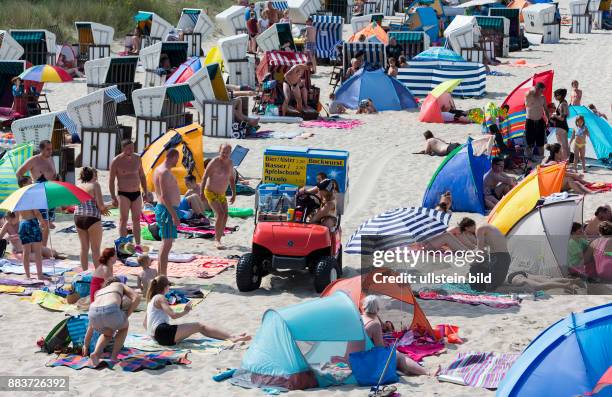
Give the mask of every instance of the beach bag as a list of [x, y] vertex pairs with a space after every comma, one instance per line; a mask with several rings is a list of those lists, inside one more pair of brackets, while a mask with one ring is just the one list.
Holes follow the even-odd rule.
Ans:
[[243, 139], [246, 137], [247, 133], [247, 123], [243, 121], [239, 122], [234, 122], [232, 125], [232, 130], [231, 137], [237, 139]]
[[84, 344], [84, 339], [88, 326], [88, 318], [87, 314], [80, 314], [82, 315], [73, 316], [69, 317], [67, 323], [67, 328], [70, 339], [74, 347], [80, 347]]
[[157, 223], [153, 223], [148, 225], [148, 229], [152, 238], [156, 241], [161, 241], [161, 237], [159, 231], [159, 227]]
[[92, 274], [86, 274], [84, 275], [80, 275], [80, 277], [72, 283], [73, 291], [77, 293], [81, 297], [85, 297], [90, 296], [90, 291]]
[[46, 352], [50, 354], [58, 350], [62, 350], [69, 346], [71, 340], [67, 325], [70, 318], [65, 318], [56, 325], [47, 336], [44, 340], [44, 345], [43, 343], [42, 349]]
[[[377, 385], [388, 359], [389, 363], [380, 383], [381, 385], [394, 383], [398, 381], [398, 377], [396, 373], [397, 366], [396, 357], [396, 352], [394, 347], [375, 347], [367, 351], [349, 353], [349, 361], [353, 375], [360, 386], [373, 386]], [[392, 357], [389, 359], [389, 354]]]

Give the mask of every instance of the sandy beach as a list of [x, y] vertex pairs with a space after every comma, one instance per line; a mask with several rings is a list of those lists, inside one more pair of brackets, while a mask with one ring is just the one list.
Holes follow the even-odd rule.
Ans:
[[[214, 157], [221, 143], [239, 144], [251, 149], [238, 170], [255, 186], [261, 177], [264, 148], [274, 145], [303, 146], [350, 151], [350, 183], [349, 200], [342, 221], [343, 243], [363, 221], [388, 209], [420, 205], [427, 183], [443, 158], [410, 154], [423, 146], [422, 132], [428, 129], [445, 141], [464, 142], [468, 136], [479, 137], [479, 125], [425, 124], [418, 122], [418, 111], [408, 111], [361, 115], [350, 114], [345, 117], [364, 121], [362, 125], [350, 130], [306, 129], [294, 124], [267, 124], [264, 128], [279, 131], [308, 131], [315, 135], [306, 139], [257, 139], [235, 140], [204, 138], [205, 157]], [[210, 378], [221, 369], [238, 367], [246, 347], [235, 347], [214, 355], [192, 352], [189, 357], [192, 363], [186, 366], [169, 366], [161, 370], [132, 373], [118, 371], [85, 369], [78, 371], [65, 367], [49, 368], [44, 365], [52, 356], [37, 352], [36, 340], [46, 335], [66, 314], [59, 312], [51, 312], [13, 296], [0, 295], [0, 348], [1, 374], [70, 376], [70, 391], [64, 395], [133, 395], [262, 396], [263, 391], [241, 389], [226, 382], [216, 383]], [[517, 308], [503, 309], [437, 301], [419, 301], [432, 325], [445, 323], [459, 325], [463, 345], [447, 345], [447, 350], [438, 356], [424, 358], [425, 366], [434, 373], [438, 366], [450, 363], [458, 352], [481, 351], [504, 352], [521, 352], [542, 330], [571, 312], [610, 302], [610, 296], [554, 296], [536, 300], [526, 299]], [[502, 65], [492, 68], [511, 76], [487, 76], [487, 94], [485, 98], [455, 99], [458, 107], [464, 109], [481, 106], [490, 101], [501, 102], [514, 87], [538, 71], [555, 69], [554, 88], [569, 88], [571, 80], [577, 79], [583, 92], [583, 105], [594, 104], [610, 117], [612, 78], [609, 63], [612, 58], [612, 32], [599, 30], [587, 35], [568, 33], [568, 27], [563, 25], [560, 44], [531, 46], [528, 50], [510, 53], [509, 60], [524, 59], [528, 62], [549, 65], [538, 68], [519, 68]], [[177, 321], [201, 321], [219, 325], [232, 332], [244, 331], [255, 335], [265, 310], [293, 304], [316, 297], [309, 274], [287, 273], [265, 277], [260, 290], [242, 294], [236, 288], [234, 268], [230, 269], [211, 279], [183, 278], [179, 283], [213, 285], [213, 292], [185, 318]], [[214, 249], [212, 240], [179, 238], [174, 244], [173, 252], [221, 256], [249, 252], [254, 223], [252, 219], [229, 218], [228, 226], [238, 226], [239, 230], [224, 237], [229, 250], [221, 252]], [[440, 382], [434, 377], [402, 377], [397, 387], [402, 396], [493, 396], [493, 391]], [[51, 110], [63, 110], [69, 102], [87, 93], [85, 80], [64, 84], [49, 84], [45, 86]], [[52, 246], [78, 263], [79, 246], [77, 235], [52, 232]], [[357, 386], [292, 392], [290, 396], [366, 396], [368, 390]], [[586, 221], [598, 206], [612, 203], [612, 192], [585, 196], [584, 215]], [[312, 82], [321, 88], [322, 101], [328, 96], [330, 67], [322, 66]], [[590, 168], [585, 177], [588, 181], [612, 183], [612, 173], [602, 168]], [[356, 275], [359, 268], [359, 255], [344, 255], [345, 276]], [[130, 332], [143, 333], [144, 312], [137, 312], [130, 319]], [[57, 230], [73, 225], [72, 215], [60, 214], [56, 223]], [[477, 214], [454, 213], [450, 224], [454, 226], [464, 215], [480, 222], [485, 218]], [[100, 172], [100, 179], [106, 201], [110, 201], [108, 189], [108, 172]], [[104, 233], [103, 247], [110, 247], [118, 234], [116, 229]], [[235, 206], [252, 208], [254, 197], [238, 196]], [[120, 123], [135, 126], [134, 117], [120, 117]], [[568, 0], [561, 0], [561, 12], [568, 15]], [[218, 35], [207, 43], [208, 48], [215, 44]], [[144, 73], [138, 73], [138, 80], [144, 80]], [[160, 243], [147, 242], [156, 249]], [[351, 30], [347, 24], [345, 34]]]

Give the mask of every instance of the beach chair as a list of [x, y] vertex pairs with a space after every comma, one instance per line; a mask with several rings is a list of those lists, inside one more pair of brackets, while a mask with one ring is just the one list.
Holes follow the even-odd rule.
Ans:
[[353, 1], [341, 0], [327, 0], [323, 2], [323, 11], [327, 13], [330, 16], [340, 17], [349, 22], [350, 22], [352, 15], [352, 11]]
[[145, 87], [149, 87], [161, 85], [164, 83], [168, 75], [160, 75], [159, 71], [161, 55], [166, 54], [169, 58], [171, 67], [178, 68], [181, 64], [187, 60], [188, 42], [158, 42], [142, 49], [139, 54], [139, 58], [145, 69]]
[[171, 24], [153, 12], [145, 11], [139, 11], [134, 17], [134, 19], [137, 23], [137, 25], [143, 33], [143, 36], [141, 42], [141, 49], [142, 49], [158, 42], [166, 40], [166, 37], [173, 28]]
[[5, 60], [17, 60], [21, 59], [22, 55], [24, 54], [24, 50], [22, 46], [5, 30], [0, 30], [0, 61]]
[[342, 40], [342, 30], [344, 22], [344, 18], [340, 16], [318, 16], [316, 15], [312, 17], [314, 26], [316, 30], [316, 54], [317, 60], [325, 60], [332, 61], [337, 58], [336, 46]]
[[257, 44], [260, 50], [267, 51], [282, 50], [282, 49], [295, 51], [296, 49], [291, 30], [291, 25], [288, 23], [276, 23], [258, 35], [256, 39]]
[[134, 115], [134, 110], [131, 96], [133, 91], [142, 87], [141, 83], [135, 82], [135, 78], [138, 61], [138, 56], [126, 56], [124, 57], [111, 58], [109, 57], [87, 61], [84, 66], [87, 84], [88, 93], [111, 86], [116, 86], [125, 95], [127, 99], [117, 104], [117, 115]]
[[202, 41], [213, 33], [215, 28], [213, 23], [206, 13], [201, 9], [183, 8], [178, 22], [176, 27], [182, 31], [184, 41], [188, 42], [188, 56], [194, 56], [198, 57], [203, 54]]
[[362, 52], [364, 53], [364, 64], [370, 67], [384, 67], [387, 61], [386, 56], [385, 45], [382, 43], [376, 43], [368, 42], [364, 43], [358, 42], [351, 42], [353, 43], [344, 42], [342, 46], [342, 56], [343, 74], [346, 74], [347, 69], [349, 68], [351, 59], [354, 58], [357, 53]]
[[231, 84], [238, 85], [244, 85], [252, 87], [256, 86], [255, 73], [255, 61], [254, 56], [247, 54], [248, 40], [248, 35], [244, 34], [239, 34], [219, 39], [218, 44], [222, 55], [224, 70], [228, 75], [227, 81]]
[[22, 97], [18, 98], [14, 98], [12, 92], [12, 84], [11, 80], [26, 70], [26, 62], [22, 60], [0, 60], [0, 126], [4, 129], [8, 129], [15, 120], [33, 115], [29, 110], [35, 111], [37, 106], [27, 106], [32, 101], [37, 101], [36, 97], [28, 95], [31, 86], [35, 88], [37, 92], [41, 92], [44, 83], [25, 81], [24, 86], [26, 94]]
[[47, 30], [39, 29], [11, 29], [9, 31], [13, 39], [19, 43], [24, 50], [24, 52], [21, 59], [23, 59], [29, 62], [33, 65], [42, 65], [46, 64], [51, 65], [55, 65], [56, 55], [56, 36]]
[[77, 31], [78, 40], [77, 49], [77, 55], [80, 67], [87, 61], [108, 57], [111, 55], [110, 46], [113, 40], [114, 34], [114, 29], [113, 27], [93, 22], [75, 22], [75, 26]]
[[153, 141], [170, 129], [184, 126], [193, 123], [193, 115], [186, 111], [186, 104], [191, 101], [195, 100], [189, 84], [184, 83], [165, 86], [149, 87], [135, 90], [132, 95], [132, 100], [135, 106], [136, 120], [136, 135], [135, 142], [136, 152], [141, 152]]
[[281, 1], [261, 1], [255, 2], [255, 9], [257, 16], [258, 19], [261, 18], [261, 14], [263, 10], [265, 10], [267, 6], [265, 5], [269, 2], [272, 3], [272, 8], [277, 10], [281, 12], [283, 12], [289, 8], [288, 3], [288, 2], [284, 0], [279, 0]]
[[553, 4], [546, 4], [534, 4], [523, 9], [523, 13], [525, 32], [525, 36], [529, 35], [529, 40], [537, 43], [550, 44], [558, 43], [560, 39], [560, 21], [556, 17], [556, 13], [557, 7]]
[[571, 0], [569, 3], [571, 18], [571, 22], [570, 33], [577, 33], [582, 34], [591, 33], [592, 25], [591, 16], [589, 13], [589, 7], [592, 2], [597, 3], [595, 8], [593, 9], [598, 10], [600, 0]]
[[[481, 43], [489, 41], [493, 42], [494, 47], [493, 52], [489, 57], [489, 59], [493, 59], [497, 57], [507, 57], [509, 53], [509, 32], [510, 22], [506, 17], [484, 16], [477, 16], [476, 19], [481, 32]], [[485, 50], [490, 51], [489, 49], [485, 48]], [[482, 47], [486, 47], [483, 43]]]
[[302, 24], [306, 23], [307, 19], [321, 9], [321, 0], [292, 0], [288, 1], [288, 9], [289, 17], [292, 23]]
[[498, 16], [507, 18], [510, 22], [509, 31], [509, 52], [518, 51], [528, 47], [528, 43], [525, 43], [521, 27], [520, 9], [516, 8], [509, 8], [495, 7], [489, 9], [489, 16]]
[[68, 115], [77, 126], [81, 140], [81, 166], [87, 166], [102, 170], [109, 170], [111, 160], [121, 151], [121, 140], [126, 139], [131, 139], [132, 132], [131, 127], [120, 125], [117, 118], [117, 103], [127, 100], [125, 95], [116, 85], [97, 90], [67, 104]]
[[215, 20], [220, 26], [222, 31], [225, 36], [230, 36], [246, 32], [246, 18], [245, 20], [246, 7], [242, 6], [234, 5], [223, 11], [215, 16]]
[[399, 45], [403, 47], [404, 54], [407, 60], [409, 60], [423, 51], [429, 48], [430, 44], [429, 36], [425, 32], [405, 31], [393, 31], [389, 32], [389, 38], [394, 37]]

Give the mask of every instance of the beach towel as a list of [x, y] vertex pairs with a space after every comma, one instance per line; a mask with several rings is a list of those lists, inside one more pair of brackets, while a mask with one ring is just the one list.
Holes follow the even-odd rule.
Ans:
[[291, 139], [300, 137], [301, 138], [307, 138], [313, 135], [310, 133], [305, 133], [301, 131], [274, 131], [266, 130], [264, 131], [259, 131], [254, 135], [249, 137], [261, 139]]
[[597, 182], [594, 182], [586, 184], [586, 187], [595, 192], [596, 193], [607, 192], [612, 190], [612, 183]]
[[22, 295], [26, 292], [26, 288], [21, 286], [0, 285], [0, 293], [5, 294], [9, 294]]
[[[101, 224], [103, 230], [108, 231], [106, 230], [111, 230], [116, 228], [114, 221], [102, 221]], [[57, 233], [77, 233], [76, 227], [77, 226], [73, 225], [57, 231], [55, 232]]]
[[[66, 272], [73, 269], [74, 265], [56, 260], [54, 268], [52, 260], [43, 260], [43, 274], [48, 276], [57, 275], [61, 275]], [[0, 272], [7, 274], [13, 274], [26, 275], [22, 262], [16, 260], [0, 259]], [[36, 273], [36, 265], [31, 262], [30, 265], [30, 273], [35, 276]]]
[[78, 312], [79, 310], [77, 304], [68, 304], [65, 298], [59, 296], [47, 291], [34, 290], [31, 297], [25, 298], [21, 298], [21, 300], [28, 301], [32, 303], [37, 304], [42, 307], [48, 310], [54, 311], [69, 312]]
[[[172, 350], [166, 350], [155, 352], [147, 352], [132, 348], [124, 348], [118, 356], [118, 361], [114, 362], [110, 360], [110, 353], [104, 353], [97, 368], [106, 368], [113, 369], [116, 364], [124, 371], [129, 372], [135, 372], [144, 369], [154, 370], [163, 368], [168, 365], [177, 364], [185, 365], [192, 363], [187, 358], [188, 352], [181, 350], [176, 351]], [[46, 365], [49, 367], [65, 366], [77, 370], [85, 368], [94, 368], [90, 362], [89, 357], [73, 354], [61, 354], [50, 360]]]
[[518, 60], [514, 61], [505, 63], [500, 63], [499, 66], [503, 66], [519, 68], [537, 68], [547, 66], [551, 64], [549, 63], [529, 63], [523, 60]]
[[43, 286], [45, 284], [43, 280], [22, 280], [6, 278], [0, 278], [0, 285], [11, 286], [37, 287]]
[[[416, 362], [422, 361], [424, 357], [435, 355], [437, 355], [445, 349], [445, 344], [437, 341], [430, 336], [411, 330], [407, 331], [393, 332], [383, 334], [383, 339], [386, 346], [396, 345], [396, 350], [407, 355]], [[399, 339], [396, 344], [396, 338]]]
[[438, 380], [455, 383], [466, 386], [496, 389], [507, 372], [520, 354], [516, 353], [467, 352], [469, 353], [459, 353], [456, 359], [448, 366], [439, 370], [437, 374]]
[[199, 337], [189, 338], [184, 340], [178, 344], [173, 346], [163, 346], [158, 344], [151, 336], [142, 334], [128, 334], [124, 344], [124, 348], [130, 348], [137, 349], [142, 351], [189, 350], [201, 352], [209, 354], [217, 354], [223, 350], [233, 346], [232, 342], [203, 337]]
[[363, 124], [363, 121], [359, 120], [349, 119], [323, 119], [319, 120], [304, 121], [300, 125], [300, 127], [307, 128], [318, 128], [341, 129], [352, 129]]
[[490, 307], [499, 308], [508, 308], [518, 306], [520, 304], [518, 300], [511, 297], [507, 297], [490, 295], [475, 295], [458, 293], [454, 294], [446, 294], [435, 291], [423, 290], [418, 292], [418, 297], [425, 300], [442, 300], [465, 304], [476, 305], [482, 304]]
[[[233, 259], [227, 259], [205, 256], [198, 256], [189, 263], [180, 263], [168, 262], [167, 273], [168, 277], [189, 277], [210, 278], [220, 273], [230, 267], [235, 265], [237, 261]], [[142, 270], [138, 267], [134, 267], [118, 265], [114, 267], [114, 275], [136, 275], [140, 274]], [[152, 268], [157, 269], [157, 261], [153, 261]]]

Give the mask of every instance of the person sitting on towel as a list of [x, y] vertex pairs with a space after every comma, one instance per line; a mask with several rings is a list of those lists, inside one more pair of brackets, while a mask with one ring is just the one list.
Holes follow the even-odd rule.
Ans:
[[426, 140], [426, 144], [424, 150], [413, 153], [416, 154], [426, 154], [434, 156], [446, 156], [461, 145], [458, 143], [448, 143], [441, 139], [434, 137], [433, 133], [429, 130], [427, 130], [422, 134]]
[[184, 182], [187, 190], [180, 202], [179, 206], [179, 210], [184, 211], [192, 211], [191, 218], [200, 217], [205, 217], [204, 211], [211, 209], [207, 201], [203, 200], [202, 199], [199, 193], [199, 186], [194, 175], [190, 174], [184, 177]]
[[307, 106], [308, 92], [303, 80], [305, 73], [309, 71], [313, 65], [310, 61], [306, 64], [300, 64], [292, 66], [284, 75], [283, 89], [284, 95], [284, 101], [282, 105], [282, 115], [287, 116], [289, 105], [292, 100], [294, 100], [296, 104], [296, 111], [300, 113], [313, 110]]
[[504, 163], [502, 159], [498, 158], [494, 158], [491, 163], [491, 169], [483, 176], [483, 181], [485, 192], [485, 204], [488, 209], [492, 209], [504, 195], [508, 193], [516, 184], [516, 180], [510, 176], [504, 173]]

